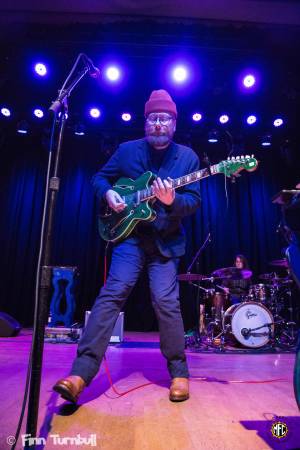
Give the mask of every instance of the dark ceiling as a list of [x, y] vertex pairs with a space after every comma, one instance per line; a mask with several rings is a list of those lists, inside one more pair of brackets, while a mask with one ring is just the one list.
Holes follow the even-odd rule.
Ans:
[[[209, 128], [219, 113], [228, 110], [236, 119], [232, 126], [237, 130], [241, 125], [241, 117], [253, 110], [262, 116], [262, 129], [274, 115], [280, 113], [287, 117], [289, 125], [288, 133], [298, 135], [297, 117], [300, 104], [299, 74], [300, 32], [300, 1], [260, 1], [256, 0], [212, 1], [163, 1], [139, 2], [127, 0], [103, 2], [93, 1], [47, 1], [40, 2], [2, 2], [0, 8], [0, 37], [0, 90], [1, 102], [13, 102], [21, 117], [26, 116], [32, 105], [40, 103], [45, 109], [55, 97], [58, 89], [71, 68], [78, 53], [83, 51], [89, 54], [100, 67], [103, 61], [112, 55], [129, 68], [126, 84], [113, 91], [103, 84], [87, 79], [74, 94], [71, 100], [71, 120], [82, 119], [84, 107], [93, 101], [99, 103], [107, 113], [102, 125], [115, 129], [116, 124], [108, 118], [130, 107], [137, 120], [129, 125], [140, 132], [143, 121], [143, 104], [152, 89], [164, 86], [160, 76], [167, 62], [175, 55], [182, 55], [192, 59], [201, 76], [200, 80], [189, 89], [180, 91], [170, 87], [170, 92], [180, 104], [181, 111], [179, 127], [187, 129], [192, 111], [197, 108], [205, 112]], [[252, 96], [242, 95], [236, 88], [236, 75], [248, 65], [257, 68], [262, 75], [262, 82], [259, 90]], [[38, 56], [48, 58], [53, 70], [49, 80], [37, 83], [29, 72], [30, 63]]]

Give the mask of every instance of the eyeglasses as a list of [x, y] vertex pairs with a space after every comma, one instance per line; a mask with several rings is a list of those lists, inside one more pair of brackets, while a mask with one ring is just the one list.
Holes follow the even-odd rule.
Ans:
[[168, 125], [174, 117], [167, 115], [155, 115], [157, 114], [152, 115], [150, 114], [147, 118], [146, 120], [149, 124], [154, 125], [159, 121], [160, 124], [163, 125]]

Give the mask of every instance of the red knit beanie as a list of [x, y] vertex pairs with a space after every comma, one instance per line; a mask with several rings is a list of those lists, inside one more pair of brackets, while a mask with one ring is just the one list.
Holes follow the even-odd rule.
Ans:
[[156, 112], [167, 112], [173, 114], [177, 118], [177, 112], [176, 105], [169, 94], [166, 90], [160, 89], [162, 90], [156, 90], [152, 91], [149, 99], [145, 105], [145, 118], [151, 113]]

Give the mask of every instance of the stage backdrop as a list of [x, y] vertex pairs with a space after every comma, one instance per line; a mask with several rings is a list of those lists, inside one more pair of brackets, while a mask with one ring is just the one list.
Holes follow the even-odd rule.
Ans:
[[[276, 230], [280, 217], [279, 207], [271, 203], [272, 196], [282, 189], [293, 187], [297, 180], [297, 167], [292, 153], [285, 153], [278, 148], [264, 151], [258, 149], [255, 156], [261, 161], [258, 170], [253, 173], [243, 172], [234, 184], [229, 181], [225, 184], [224, 176], [218, 175], [205, 180], [201, 183], [202, 205], [195, 215], [184, 220], [184, 225], [187, 232], [187, 252], [181, 263], [181, 272], [185, 271], [193, 256], [205, 239], [210, 231], [213, 239], [200, 256], [192, 271], [207, 274], [218, 268], [232, 265], [235, 253], [246, 254], [255, 275], [271, 271], [270, 260], [282, 257], [282, 248], [284, 244]], [[1, 254], [0, 310], [11, 314], [25, 326], [31, 326], [33, 319], [34, 287], [45, 180], [48, 154], [43, 144], [43, 136], [16, 136], [15, 132], [5, 132], [1, 139], [1, 190], [0, 196], [1, 213], [0, 218]], [[90, 183], [91, 177], [105, 162], [119, 141], [127, 139], [128, 135], [109, 140], [103, 135], [77, 137], [67, 132], [64, 143], [61, 171], [61, 186], [56, 207], [53, 249], [53, 265], [79, 266], [80, 280], [77, 291], [76, 320], [83, 321], [84, 311], [91, 308], [95, 297], [103, 282], [104, 246], [97, 233], [97, 202]], [[157, 326], [146, 287], [147, 277], [144, 273], [125, 306], [126, 328], [133, 330], [154, 330]], [[182, 282], [181, 297], [185, 325], [188, 329], [196, 323], [195, 300], [195, 290]], [[227, 155], [221, 148], [218, 156], [218, 149], [212, 155], [213, 163]], [[201, 159], [204, 151], [199, 144], [194, 146]], [[184, 134], [176, 136], [181, 142], [185, 142]], [[140, 133], [129, 137], [141, 137]]]

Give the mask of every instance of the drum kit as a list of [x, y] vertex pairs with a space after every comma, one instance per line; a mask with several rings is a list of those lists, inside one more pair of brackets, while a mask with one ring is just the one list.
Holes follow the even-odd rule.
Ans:
[[[276, 272], [267, 273], [259, 276], [259, 283], [251, 284], [252, 271], [248, 270], [229, 267], [216, 270], [209, 276], [190, 273], [178, 275], [178, 280], [188, 282], [199, 289], [200, 316], [199, 321], [199, 328], [193, 336], [186, 336], [186, 347], [212, 346], [221, 350], [225, 350], [231, 347], [242, 347], [250, 349], [262, 348], [266, 346], [274, 348], [278, 347], [288, 349], [295, 346], [297, 338], [297, 329], [293, 311], [292, 298], [292, 286], [293, 282], [289, 276], [279, 277]], [[233, 303], [229, 288], [223, 287], [233, 285], [233, 280], [245, 280], [249, 287], [240, 298], [238, 303]], [[288, 269], [287, 261], [283, 259], [271, 261], [270, 265], [284, 270]]]

